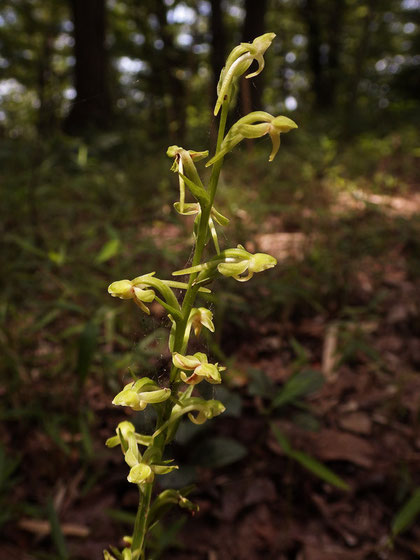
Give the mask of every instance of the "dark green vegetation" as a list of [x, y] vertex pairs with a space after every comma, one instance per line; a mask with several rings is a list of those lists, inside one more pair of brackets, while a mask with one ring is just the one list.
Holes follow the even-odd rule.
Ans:
[[[278, 35], [267, 59], [267, 72], [239, 97], [236, 113], [261, 107], [291, 116], [301, 128], [286, 138], [267, 175], [267, 141], [237, 148], [227, 162], [220, 189], [224, 215], [236, 216], [227, 232], [230, 245], [256, 238], [256, 249], [274, 254], [280, 261], [268, 278], [257, 278], [240, 289], [230, 282], [213, 302], [217, 342], [209, 351], [229, 368], [226, 387], [215, 392], [228, 408], [208, 432], [185, 425], [172, 452], [184, 466], [170, 486], [199, 482], [200, 493], [190, 495], [202, 508], [193, 521], [176, 514], [156, 537], [155, 558], [208, 558], [336, 560], [385, 558], [402, 560], [418, 558], [419, 529], [412, 523], [419, 510], [418, 433], [420, 390], [420, 210], [418, 166], [418, 2], [413, 0], [380, 2], [270, 1], [248, 2], [109, 2], [103, 19], [104, 1], [91, 2], [91, 15], [78, 0], [68, 3], [16, 1], [0, 3], [1, 258], [1, 377], [0, 522], [6, 536], [0, 546], [0, 558], [99, 558], [102, 549], [117, 540], [136, 505], [135, 491], [127, 487], [124, 465], [103, 446], [117, 422], [127, 417], [109, 403], [129, 377], [128, 368], [152, 377], [169, 366], [159, 308], [152, 306], [154, 328], [133, 306], [117, 304], [105, 292], [110, 281], [156, 269], [163, 278], [188, 263], [190, 242], [171, 206], [177, 186], [164, 150], [174, 142], [199, 151], [211, 128], [209, 84], [231, 46], [268, 30]], [[79, 47], [72, 63], [73, 26]], [[265, 99], [256, 99], [264, 84]], [[92, 34], [92, 16], [99, 29]]]

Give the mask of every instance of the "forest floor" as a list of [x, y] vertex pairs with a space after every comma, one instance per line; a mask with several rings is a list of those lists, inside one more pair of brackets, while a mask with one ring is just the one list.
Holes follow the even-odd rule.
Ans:
[[[206, 342], [210, 351], [229, 365], [225, 388], [214, 394], [226, 403], [226, 413], [202, 428], [186, 425], [169, 451], [182, 468], [170, 481], [179, 487], [192, 483], [197, 486], [190, 497], [201, 509], [193, 516], [177, 509], [167, 517], [164, 530], [154, 532], [150, 559], [203, 560], [413, 560], [420, 557], [420, 526], [404, 524], [400, 533], [395, 527], [396, 514], [420, 484], [420, 297], [420, 195], [412, 190], [403, 194], [341, 193], [322, 201], [322, 214], [315, 208], [302, 212], [300, 201], [290, 208], [285, 221], [270, 213], [258, 224], [245, 212], [239, 216], [244, 225], [232, 237], [249, 231], [248, 249], [270, 252], [280, 260], [279, 269], [271, 280], [248, 282], [243, 296], [235, 290], [214, 304], [225, 320], [216, 343]], [[137, 500], [137, 490], [126, 481], [127, 470], [120, 453], [104, 448], [104, 440], [114, 433], [117, 422], [130, 415], [109, 404], [120, 384], [95, 376], [84, 379], [82, 392], [71, 383], [71, 367], [57, 375], [44, 375], [60, 357], [59, 341], [40, 333], [31, 349], [16, 347], [13, 333], [26, 318], [22, 316], [9, 326], [9, 354], [18, 366], [11, 390], [6, 379], [0, 386], [0, 392], [10, 410], [0, 431], [5, 446], [0, 458], [2, 486], [3, 534], [0, 544], [0, 560], [58, 559], [97, 560], [108, 545], [122, 546], [121, 536], [130, 531]], [[110, 336], [104, 321], [99, 354], [114, 356], [111, 367], [122, 373], [127, 366], [120, 358], [127, 348], [132, 351], [138, 341]], [[158, 222], [146, 230], [154, 249], [166, 243], [185, 251], [183, 228]], [[152, 342], [143, 355], [154, 371], [169, 364], [169, 356]], [[64, 331], [73, 325], [56, 316], [44, 328]], [[156, 328], [151, 337], [161, 336], [162, 322], [159, 307], [152, 307]], [[274, 435], [280, 431], [303, 460], [297, 460]], [[285, 398], [284, 388], [294, 375], [302, 384]], [[79, 362], [90, 348], [88, 337], [79, 349]], [[329, 468], [328, 474], [314, 474], [320, 462]], [[331, 482], [330, 471], [341, 478], [338, 486]], [[392, 524], [397, 535], [391, 545]], [[264, 296], [269, 302], [258, 304]]]

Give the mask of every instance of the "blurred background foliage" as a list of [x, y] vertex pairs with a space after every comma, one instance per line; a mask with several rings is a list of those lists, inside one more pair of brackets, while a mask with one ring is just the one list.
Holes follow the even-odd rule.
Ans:
[[[420, 334], [419, 307], [411, 303], [419, 283], [420, 228], [418, 191], [420, 58], [420, 0], [238, 0], [234, 1], [120, 0], [0, 0], [0, 73], [1, 281], [0, 322], [2, 429], [5, 445], [0, 454], [0, 500], [4, 503], [0, 523], [49, 518], [52, 538], [38, 557], [69, 556], [57, 514], [65, 518], [89, 492], [113, 492], [125, 475], [120, 464], [119, 479], [107, 483], [110, 455], [101, 445], [123, 413], [110, 407], [111, 396], [128, 376], [128, 369], [157, 378], [168, 366], [165, 323], [158, 307], [153, 307], [151, 323], [131, 307], [111, 301], [105, 290], [111, 281], [156, 270], [162, 278], [186, 264], [191, 252], [190, 228], [171, 211], [178, 190], [164, 151], [172, 143], [200, 151], [214, 143], [216, 127], [212, 114], [217, 78], [230, 48], [270, 30], [278, 36], [266, 55], [266, 70], [254, 80], [243, 80], [230, 120], [257, 109], [290, 116], [300, 128], [285, 138], [277, 159], [267, 167], [269, 148], [264, 140], [240, 146], [228, 157], [221, 181], [218, 208], [231, 218], [224, 244], [247, 243], [247, 249], [273, 252], [281, 262], [273, 277], [253, 279], [243, 290], [225, 282], [208, 298], [217, 320], [216, 340], [206, 342], [215, 356], [231, 366], [225, 397], [230, 403], [230, 419], [252, 414], [248, 401], [264, 399], [289, 378], [306, 370], [332, 374], [325, 342], [333, 341], [335, 367], [360, 367], [386, 384], [400, 373], [399, 392], [420, 363], [415, 340]], [[220, 441], [208, 440], [214, 466], [223, 466], [228, 447], [235, 463], [247, 455], [246, 446], [222, 431]], [[416, 486], [408, 463], [395, 476], [397, 491], [387, 500], [391, 511], [397, 509]], [[383, 355], [383, 339], [395, 329], [410, 349], [403, 364]], [[189, 454], [182, 446], [198, 435], [185, 430], [179, 453], [188, 462], [184, 484], [194, 480], [201, 453]], [[401, 399], [384, 405], [387, 418], [411, 422], [419, 418]], [[284, 453], [306, 465], [310, 460], [280, 436]], [[30, 549], [31, 540], [16, 530], [11, 539]], [[110, 517], [124, 524], [117, 496]], [[312, 410], [311, 426], [322, 423]], [[311, 472], [325, 472], [314, 462]]]

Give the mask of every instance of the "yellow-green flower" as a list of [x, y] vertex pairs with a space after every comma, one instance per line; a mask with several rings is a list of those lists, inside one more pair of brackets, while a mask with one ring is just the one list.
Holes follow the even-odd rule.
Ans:
[[213, 322], [213, 315], [211, 311], [203, 307], [198, 308], [193, 308], [191, 311], [189, 320], [191, 323], [195, 335], [199, 336], [201, 332], [203, 326], [207, 328], [211, 333], [215, 332], [215, 328]]
[[273, 160], [279, 149], [280, 145], [280, 134], [288, 132], [293, 129], [298, 128], [297, 124], [289, 118], [284, 116], [279, 116], [275, 117], [268, 113], [263, 111], [257, 111], [251, 113], [240, 119], [233, 125], [225, 137], [217, 154], [207, 162], [206, 167], [212, 165], [223, 157], [245, 138], [251, 139], [261, 137], [267, 134], [270, 136], [272, 143], [272, 150], [269, 159], [270, 163]]
[[238, 281], [244, 282], [252, 278], [254, 274], [266, 270], [275, 266], [278, 262], [273, 256], [263, 253], [252, 254], [245, 250], [243, 246], [239, 245], [236, 249], [229, 249], [225, 250], [206, 263], [174, 272], [173, 275], [177, 275], [190, 274], [198, 272], [199, 274], [195, 282], [197, 284], [211, 281], [218, 272], [224, 276], [232, 277]]
[[166, 400], [170, 397], [171, 392], [169, 388], [159, 388], [153, 381], [146, 377], [126, 385], [122, 391], [116, 395], [112, 402], [114, 405], [127, 406], [137, 411], [145, 409], [148, 404], [154, 404], [162, 402]]
[[184, 214], [185, 200], [185, 185], [184, 176], [191, 181], [190, 186], [194, 185], [197, 190], [194, 189], [193, 194], [195, 197], [199, 192], [205, 194], [205, 190], [193, 161], [200, 161], [208, 156], [208, 151], [199, 152], [192, 150], [186, 150], [180, 146], [173, 145], [168, 148], [167, 153], [169, 157], [174, 158], [174, 162], [171, 168], [171, 171], [178, 173], [179, 181], [180, 198], [179, 203], [179, 213]]
[[242, 43], [232, 50], [221, 73], [217, 89], [218, 96], [214, 111], [216, 117], [225, 97], [230, 97], [232, 86], [239, 77], [246, 72], [254, 60], [258, 62], [258, 70], [247, 75], [246, 78], [252, 78], [259, 74], [263, 69], [265, 64], [263, 56], [275, 37], [275, 33], [267, 33], [254, 39], [253, 43]]
[[[204, 380], [212, 384], [217, 384], [221, 383], [221, 379], [220, 372], [227, 369], [216, 364], [210, 364], [206, 355], [200, 352], [198, 352], [193, 355], [185, 356], [175, 352], [172, 359], [174, 365], [181, 370], [180, 376], [181, 380], [190, 385], [195, 385]], [[184, 370], [192, 373], [188, 376]]]
[[[123, 280], [114, 282], [108, 287], [108, 291], [112, 297], [117, 297], [124, 300], [133, 299], [134, 301], [145, 313], [150, 314], [150, 309], [144, 304], [152, 302], [155, 298], [155, 294], [153, 290], [142, 284], [134, 284], [134, 282], [129, 280]], [[145, 277], [149, 277], [151, 275], [145, 275]]]
[[135, 438], [134, 434], [130, 434], [128, 440], [128, 448], [125, 452], [124, 458], [126, 462], [130, 467], [130, 471], [127, 478], [129, 482], [137, 484], [148, 483], [153, 482], [155, 474], [166, 474], [178, 468], [177, 466], [169, 466], [165, 463], [161, 464], [155, 464], [146, 459], [147, 451], [143, 457], [138, 448], [138, 444]]
[[135, 432], [135, 428], [133, 424], [127, 421], [124, 421], [119, 423], [116, 429], [116, 433], [117, 435], [107, 439], [106, 442], [106, 446], [110, 448], [117, 447], [115, 446], [120, 445], [124, 453], [127, 448], [129, 437], [133, 435], [138, 443], [147, 447], [151, 442], [151, 436], [142, 435]]
[[245, 282], [252, 278], [254, 274], [272, 268], [277, 264], [277, 260], [273, 256], [263, 253], [256, 253], [247, 258], [236, 260], [233, 258], [227, 258], [225, 262], [218, 264], [217, 268], [220, 274], [227, 277], [233, 277], [236, 281]]

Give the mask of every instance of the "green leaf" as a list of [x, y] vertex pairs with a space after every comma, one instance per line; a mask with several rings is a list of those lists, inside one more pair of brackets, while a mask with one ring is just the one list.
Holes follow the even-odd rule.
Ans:
[[273, 393], [274, 388], [274, 384], [264, 371], [259, 369], [253, 368], [249, 368], [247, 371], [248, 374], [252, 379], [248, 386], [248, 391], [250, 395], [255, 396], [259, 396], [269, 398]]
[[21, 249], [39, 257], [44, 258], [48, 257], [45, 251], [42, 250], [33, 244], [32, 244], [27, 240], [16, 235], [11, 234], [5, 237], [5, 241], [10, 241], [16, 243]]
[[59, 560], [65, 560], [69, 559], [69, 555], [65, 538], [62, 532], [60, 522], [52, 501], [51, 498], [48, 501], [47, 510], [50, 523], [51, 531], [51, 536], [59, 556]]
[[275, 425], [271, 425], [272, 431], [277, 441], [282, 448], [285, 454], [296, 461], [302, 466], [314, 474], [319, 478], [338, 488], [345, 490], [350, 490], [350, 486], [340, 477], [322, 463], [302, 451], [294, 450], [287, 439]]
[[99, 331], [97, 324], [91, 321], [89, 321], [81, 333], [79, 340], [78, 357], [76, 369], [76, 372], [79, 378], [80, 386], [83, 386], [85, 382], [95, 353]]
[[48, 312], [43, 314], [40, 319], [33, 324], [30, 328], [30, 331], [34, 333], [44, 328], [49, 324], [55, 320], [60, 314], [61, 313], [59, 309], [53, 309]]
[[392, 536], [395, 537], [399, 534], [404, 531], [412, 524], [415, 519], [420, 513], [420, 487], [417, 487], [411, 497], [404, 504], [394, 518], [391, 526]]
[[124, 524], [131, 525], [129, 526], [134, 525], [136, 517], [136, 515], [123, 510], [114, 509], [110, 508], [105, 510], [106, 515], [107, 515], [112, 519]]
[[294, 401], [298, 398], [318, 390], [322, 387], [324, 380], [323, 376], [319, 371], [307, 369], [296, 374], [291, 377], [280, 390], [274, 398], [271, 404], [271, 409], [279, 408]]
[[81, 412], [79, 416], [79, 426], [81, 437], [81, 441], [86, 458], [86, 459], [90, 460], [94, 455], [93, 443], [90, 431], [89, 424], [88, 414]]
[[150, 560], [159, 560], [166, 549], [175, 545], [178, 533], [182, 528], [186, 521], [186, 517], [180, 517], [168, 525], [162, 527], [159, 523], [154, 525], [151, 531], [150, 539], [152, 542], [151, 548], [153, 548], [149, 555]]
[[60, 419], [54, 415], [46, 415], [44, 418], [44, 430], [48, 435], [65, 454], [65, 455], [70, 456], [71, 454], [71, 449], [69, 445], [64, 441], [60, 432]]
[[191, 461], [198, 465], [212, 468], [216, 468], [232, 464], [244, 458], [248, 452], [246, 448], [240, 443], [232, 438], [218, 437], [214, 437], [203, 441], [196, 446], [192, 454]]
[[120, 240], [116, 238], [109, 240], [103, 247], [95, 259], [96, 264], [100, 264], [106, 262], [112, 258], [118, 253], [121, 246]]

